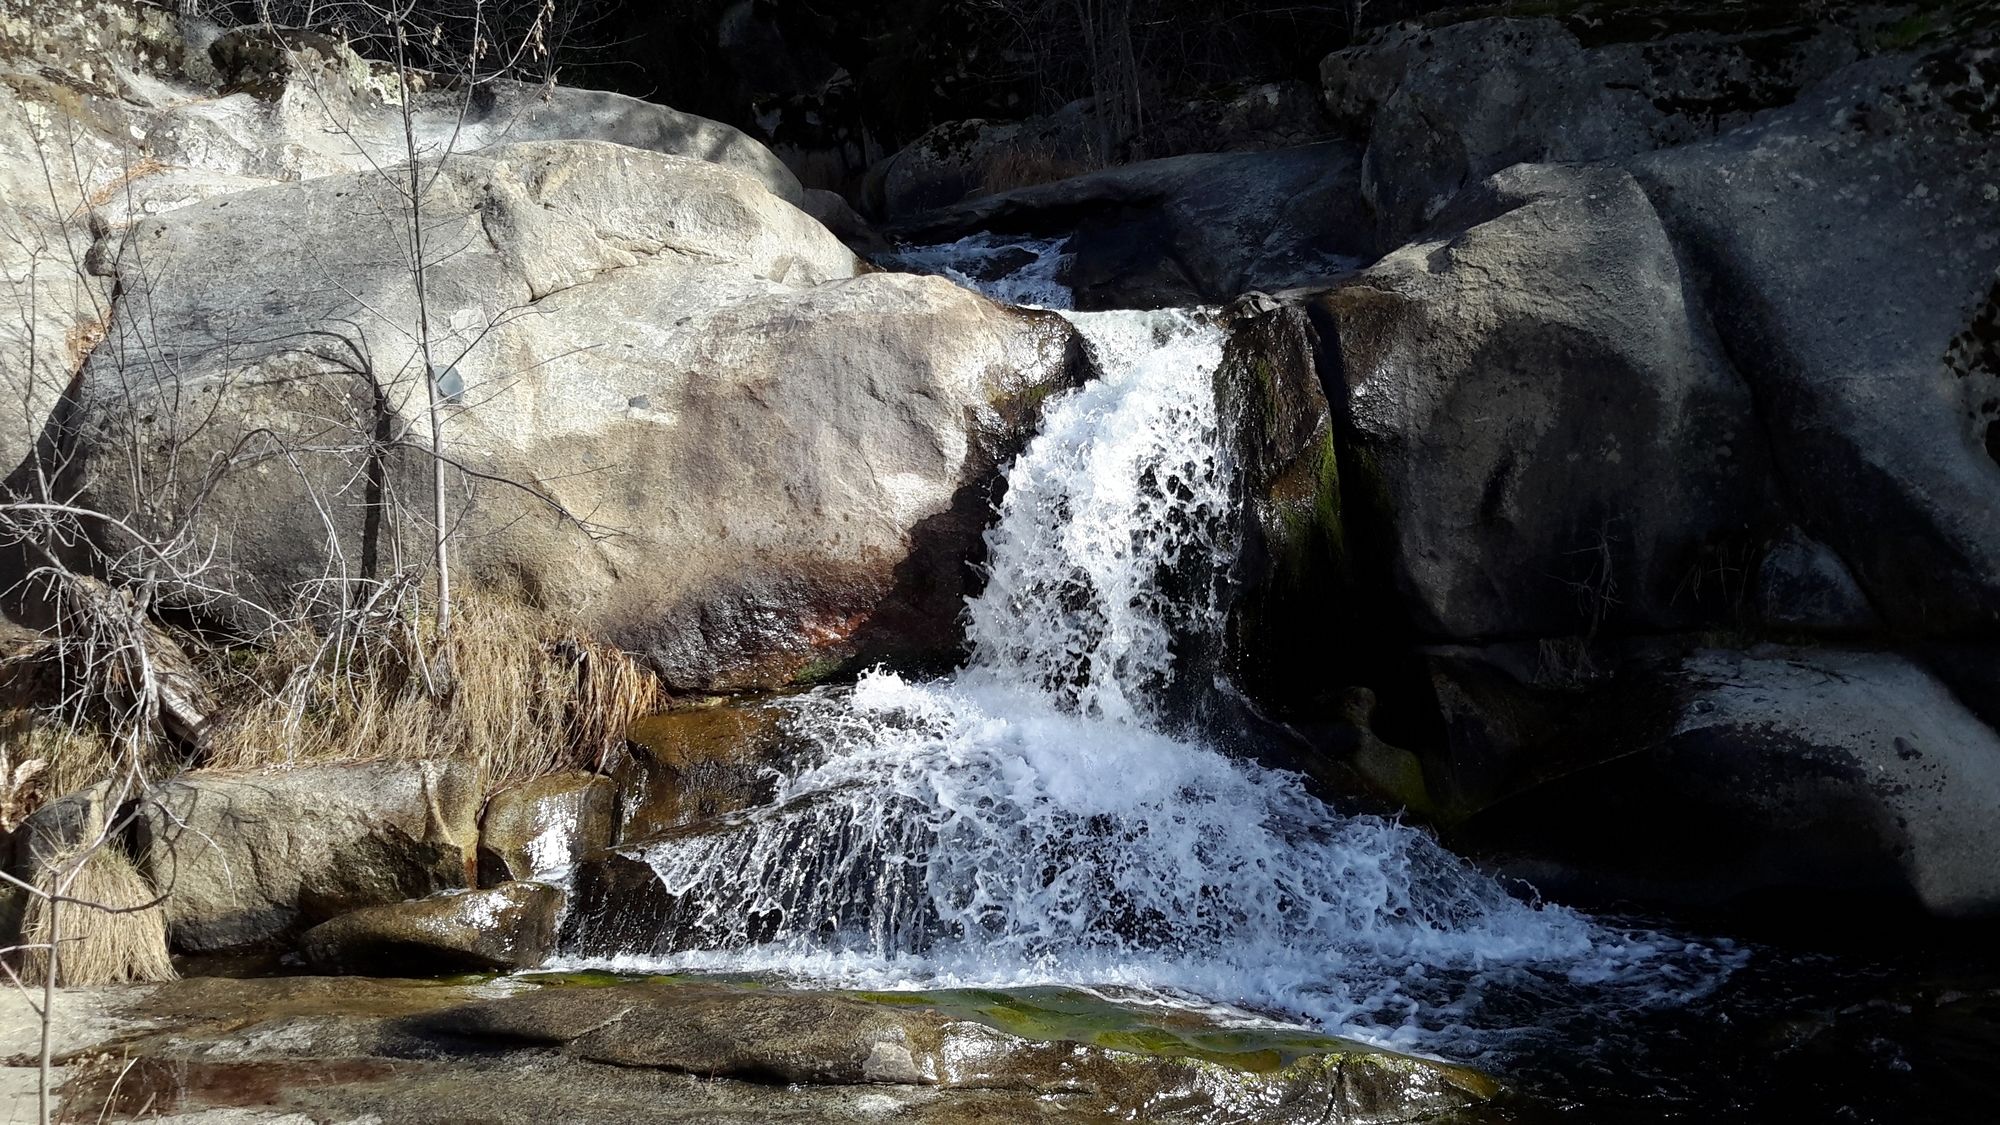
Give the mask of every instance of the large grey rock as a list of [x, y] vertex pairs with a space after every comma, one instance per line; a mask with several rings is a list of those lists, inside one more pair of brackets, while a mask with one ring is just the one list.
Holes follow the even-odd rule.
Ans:
[[453, 761], [312, 766], [253, 774], [190, 773], [157, 789], [139, 809], [130, 842], [141, 870], [165, 896], [170, 941], [187, 953], [225, 950], [279, 941], [310, 925], [362, 907], [398, 902], [472, 884], [484, 778], [477, 769]]
[[1991, 633], [2000, 623], [2000, 355], [1994, 325], [2000, 322], [2000, 124], [2000, 55], [1957, 47], [1922, 59], [1884, 58], [1857, 64], [1790, 107], [1713, 141], [1656, 153], [1630, 162], [1688, 261], [1736, 367], [1752, 382], [1791, 502], [1803, 530], [1839, 555], [1888, 624], [1901, 631]]
[[[258, 29], [234, 32], [211, 44], [200, 43], [196, 23], [132, 0], [59, 0], [0, 6], [0, 194], [0, 367], [6, 409], [0, 412], [0, 476], [18, 466], [63, 392], [104, 333], [113, 298], [111, 285], [86, 261], [91, 241], [141, 218], [238, 191], [326, 175], [359, 173], [406, 163], [400, 91], [382, 70], [323, 36], [290, 35], [279, 45]], [[435, 90], [416, 95], [411, 122], [421, 152], [468, 152], [528, 140], [581, 139], [604, 141], [731, 166], [790, 202], [804, 199], [798, 181], [767, 149], [732, 127], [624, 96], [594, 91], [499, 82], [481, 84], [469, 98], [460, 90]], [[209, 46], [225, 48], [226, 74], [209, 65]], [[257, 80], [235, 87], [251, 55]]]
[[1358, 191], [1358, 149], [1338, 141], [1263, 152], [1190, 155], [1136, 163], [1046, 185], [1006, 192], [928, 214], [893, 231], [906, 239], [936, 241], [988, 229], [1048, 236], [1069, 235], [1068, 258], [1058, 278], [1073, 289], [1077, 308], [1162, 307], [1225, 302], [1251, 289], [1272, 290], [1324, 281], [1352, 269], [1367, 243], [1365, 209]]
[[1784, 25], [1740, 32], [1691, 31], [1630, 42], [1585, 44], [1556, 18], [1485, 18], [1433, 28], [1407, 25], [1390, 29], [1369, 44], [1333, 53], [1321, 64], [1322, 84], [1330, 113], [1369, 138], [1362, 176], [1382, 250], [1394, 247], [1430, 223], [1458, 191], [1514, 163], [1594, 160], [1637, 153], [1713, 135], [1744, 122], [1756, 111], [1791, 101], [1800, 90], [1858, 56], [1857, 35], [1832, 23]]
[[542, 882], [516, 881], [488, 889], [448, 891], [411, 901], [359, 908], [313, 927], [300, 937], [299, 946], [306, 963], [319, 971], [384, 976], [413, 976], [469, 972], [517, 971], [539, 967], [553, 951], [564, 894], [559, 888]]
[[[948, 652], [998, 468], [1030, 431], [1039, 397], [1081, 374], [1081, 351], [1068, 324], [1051, 315], [1012, 312], [940, 279], [856, 272], [855, 257], [823, 227], [749, 178], [720, 165], [596, 142], [508, 146], [451, 160], [429, 189], [426, 235], [441, 257], [426, 274], [435, 353], [463, 390], [445, 425], [446, 454], [482, 485], [466, 504], [458, 555], [465, 576], [538, 601], [647, 656], [675, 687], [725, 689], [782, 683], [850, 660]], [[83, 496], [124, 513], [141, 508], [113, 466], [131, 440], [160, 453], [150, 475], [166, 480], [168, 459], [225, 466], [202, 500], [246, 602], [281, 605], [339, 561], [363, 575], [390, 557], [398, 516], [373, 509], [367, 480], [407, 496], [426, 496], [427, 430], [413, 328], [419, 319], [389, 183], [364, 175], [334, 176], [214, 200], [138, 224], [119, 247], [119, 347], [89, 369], [79, 396]], [[177, 448], [165, 441], [174, 401], [217, 401], [219, 413]], [[412, 435], [371, 466], [375, 433]], [[284, 469], [270, 459], [279, 444], [316, 451]], [[587, 526], [551, 517], [553, 504]]]
[[1604, 628], [1654, 630], [1689, 626], [1716, 609], [1700, 597], [1703, 569], [1730, 541], [1753, 538], [1766, 513], [1767, 470], [1749, 393], [1719, 350], [1650, 202], [1631, 177], [1614, 168], [1520, 165], [1494, 177], [1463, 199], [1434, 237], [1402, 248], [1335, 289], [1318, 303], [1333, 320], [1344, 384], [1342, 437], [1366, 478], [1347, 486], [1380, 508], [1392, 530], [1392, 574], [1420, 634], [1443, 638], [1592, 634]]

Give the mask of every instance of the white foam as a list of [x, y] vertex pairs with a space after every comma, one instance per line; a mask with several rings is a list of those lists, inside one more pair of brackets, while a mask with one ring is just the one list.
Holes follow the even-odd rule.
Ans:
[[1067, 309], [1073, 301], [1073, 291], [1059, 279], [1068, 265], [1067, 238], [1037, 239], [980, 232], [952, 243], [902, 248], [881, 258], [888, 267], [944, 276], [1004, 303], [1047, 309]]
[[813, 746], [778, 784], [777, 801], [720, 830], [666, 839], [643, 852], [669, 890], [699, 911], [675, 937], [681, 953], [593, 962], [617, 969], [771, 972], [868, 988], [1100, 984], [1230, 1004], [1413, 1050], [1476, 1051], [1483, 999], [1495, 989], [1634, 982], [1626, 1002], [1650, 1002], [1649, 973], [1670, 953], [1688, 969], [1665, 982], [1679, 990], [1705, 988], [1717, 958], [1652, 935], [1617, 935], [1573, 911], [1516, 898], [1415, 829], [1381, 817], [1340, 815], [1307, 794], [1301, 778], [1230, 757], [1168, 722], [1157, 703], [1183, 668], [1181, 639], [1214, 635], [1224, 619], [1219, 583], [1229, 558], [1229, 466], [1218, 436], [1212, 382], [1222, 351], [1222, 332], [1201, 312], [1073, 314], [1098, 357], [1102, 379], [1050, 402], [1042, 431], [1010, 470], [1007, 496], [990, 535], [991, 580], [966, 611], [972, 658], [951, 678], [919, 683], [881, 672], [794, 700], [791, 727]]

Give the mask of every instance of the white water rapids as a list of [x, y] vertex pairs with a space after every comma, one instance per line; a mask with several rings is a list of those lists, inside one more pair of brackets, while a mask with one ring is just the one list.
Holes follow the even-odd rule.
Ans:
[[[1628, 1002], [1702, 987], [1713, 955], [1654, 935], [1617, 933], [1569, 909], [1521, 900], [1411, 827], [1378, 817], [1341, 815], [1307, 794], [1300, 778], [1228, 756], [1165, 721], [1158, 703], [1177, 672], [1176, 638], [1221, 628], [1220, 576], [1229, 560], [1230, 468], [1219, 440], [1212, 378], [1222, 356], [1222, 330], [1198, 311], [1069, 314], [1091, 346], [1103, 377], [1048, 402], [1041, 431], [1009, 471], [1007, 494], [989, 535], [990, 581], [966, 609], [970, 659], [956, 675], [922, 683], [882, 672], [792, 701], [791, 726], [814, 747], [778, 784], [777, 801], [718, 830], [672, 835], [643, 851], [669, 890], [695, 909], [670, 954], [596, 963], [616, 969], [750, 971], [876, 988], [1063, 984], [1110, 986], [1233, 1005], [1408, 1049], [1470, 1055], [1502, 1018], [1478, 1015], [1490, 990], [1630, 983]], [[1043, 247], [1000, 291], [1058, 303], [1051, 267], [1060, 247]]]

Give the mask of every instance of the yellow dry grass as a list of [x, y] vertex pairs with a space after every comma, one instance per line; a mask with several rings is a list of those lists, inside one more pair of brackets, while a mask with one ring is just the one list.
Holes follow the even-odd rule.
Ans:
[[311, 762], [453, 758], [483, 761], [494, 785], [510, 784], [564, 768], [602, 769], [632, 719], [660, 708], [664, 697], [657, 679], [620, 650], [583, 636], [544, 613], [497, 599], [473, 596], [460, 600], [451, 630], [440, 642], [433, 629], [408, 630], [306, 666], [320, 639], [302, 633], [253, 658], [245, 678], [263, 689], [228, 712], [209, 742], [208, 765], [244, 769]]
[[982, 170], [981, 189], [984, 194], [995, 194], [1010, 190], [1055, 182], [1097, 170], [1103, 164], [1038, 150], [1011, 150], [994, 157]]
[[[57, 984], [64, 987], [117, 983], [167, 981], [177, 977], [169, 956], [165, 911], [152, 887], [117, 847], [105, 846], [89, 852], [65, 888], [56, 885], [75, 860], [74, 853], [57, 858], [43, 869], [36, 886], [82, 902], [113, 908], [148, 907], [127, 912], [112, 912], [74, 903], [54, 904], [59, 916]], [[47, 972], [47, 952], [31, 947], [49, 943], [52, 903], [40, 896], [29, 896], [23, 914], [22, 943], [29, 947], [21, 959], [21, 975], [29, 983], [41, 983]]]

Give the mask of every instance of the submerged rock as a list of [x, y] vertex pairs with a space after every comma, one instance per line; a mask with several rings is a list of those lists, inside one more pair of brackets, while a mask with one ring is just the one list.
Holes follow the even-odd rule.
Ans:
[[540, 882], [518, 881], [483, 890], [449, 891], [412, 901], [357, 909], [306, 931], [298, 941], [305, 963], [322, 972], [415, 976], [464, 972], [513, 971], [539, 967], [554, 949], [564, 894], [559, 888]]
[[276, 942], [319, 922], [359, 908], [398, 902], [473, 883], [483, 778], [477, 769], [454, 761], [310, 766], [256, 774], [191, 773], [157, 788], [137, 811], [130, 842], [138, 866], [165, 898], [170, 942], [182, 952], [213, 952]]

